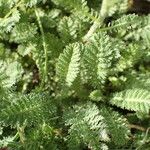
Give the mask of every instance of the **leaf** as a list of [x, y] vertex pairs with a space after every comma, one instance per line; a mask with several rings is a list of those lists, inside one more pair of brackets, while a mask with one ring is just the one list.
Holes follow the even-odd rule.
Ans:
[[109, 74], [111, 69], [115, 64], [115, 63], [120, 57], [120, 49], [123, 48], [122, 42], [116, 41], [105, 33], [106, 32], [99, 32], [95, 34], [94, 34], [93, 38], [92, 38], [90, 43], [87, 43], [86, 47], [85, 45], [85, 49], [83, 57], [83, 65], [85, 69], [86, 73], [87, 76], [91, 84], [95, 86], [98, 86], [105, 83], [106, 79]]
[[19, 62], [15, 61], [14, 62], [10, 62], [10, 64], [8, 64], [5, 62], [0, 62], [0, 68], [1, 66], [0, 71], [0, 77], [2, 81], [1, 81], [4, 87], [8, 87], [7, 88], [12, 86], [13, 85], [18, 81], [21, 79], [23, 73], [23, 69], [21, 64]]
[[0, 117], [1, 123], [2, 123], [16, 127], [18, 123], [20, 126], [23, 125], [26, 121], [26, 123], [28, 126], [32, 125], [36, 125], [36, 124], [49, 121], [49, 119], [53, 118], [56, 111], [55, 105], [53, 103], [50, 99], [47, 94], [41, 94], [32, 93], [24, 95], [23, 94], [13, 95], [14, 99], [12, 101], [12, 97], [9, 96], [8, 99], [11, 104], [8, 105], [0, 109], [3, 111], [0, 113]]
[[123, 91], [122, 91], [113, 95], [113, 97], [110, 101], [111, 104], [115, 105], [124, 109], [133, 110], [133, 111], [137, 111], [145, 113], [149, 113], [150, 105], [150, 92], [146, 90], [142, 89], [128, 89]]
[[63, 81], [69, 86], [71, 86], [76, 78], [77, 78], [78, 75], [80, 70], [80, 65], [81, 51], [81, 47], [83, 46], [78, 43], [74, 43], [72, 44], [71, 44], [65, 48], [64, 52], [61, 54], [60, 54], [56, 68], [56, 72], [58, 77], [59, 77], [59, 79]]

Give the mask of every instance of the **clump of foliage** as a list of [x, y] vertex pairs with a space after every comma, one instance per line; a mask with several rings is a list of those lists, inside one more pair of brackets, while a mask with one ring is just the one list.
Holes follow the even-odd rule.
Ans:
[[19, 150], [101, 150], [127, 149], [148, 150], [150, 146], [150, 79], [150, 15], [132, 14], [128, 13], [131, 1], [125, 0], [42, 0], [0, 0], [0, 111], [0, 148]]

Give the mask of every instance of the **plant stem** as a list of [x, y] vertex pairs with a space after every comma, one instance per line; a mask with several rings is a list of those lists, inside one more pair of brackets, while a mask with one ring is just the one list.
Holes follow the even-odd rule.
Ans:
[[148, 135], [150, 128], [150, 127], [148, 128], [147, 129], [145, 135], [142, 141], [141, 140], [141, 145], [140, 143], [139, 148], [138, 146], [136, 150], [140, 150], [142, 147], [142, 146], [146, 144], [146, 140], [148, 139]]
[[22, 2], [22, 0], [18, 2], [9, 12], [5, 15], [4, 19], [8, 18], [21, 4]]
[[21, 143], [24, 144], [26, 139], [25, 138], [24, 127], [21, 127], [17, 126], [18, 133], [20, 140]]
[[13, 138], [14, 140], [18, 138], [19, 137], [19, 133], [17, 132]]
[[99, 20], [95, 20], [93, 24], [86, 35], [83, 37], [83, 42], [87, 42], [88, 40], [93, 34], [97, 29], [98, 28], [102, 25], [105, 19], [108, 15], [108, 13], [107, 15], [108, 10], [107, 6], [108, 0], [103, 0], [102, 3], [101, 10], [100, 8], [99, 18], [98, 16]]
[[45, 60], [44, 71], [44, 76], [41, 78], [43, 78], [42, 81], [42, 85], [41, 85], [43, 88], [44, 83], [47, 82], [48, 78], [48, 70], [47, 72], [48, 64], [48, 55], [46, 43], [45, 36], [43, 28], [39, 14], [37, 9], [35, 6], [35, 10], [34, 8], [35, 12], [39, 26], [42, 37], [42, 43], [44, 51]]
[[145, 128], [138, 125], [130, 124], [129, 126], [132, 130], [132, 128], [135, 129], [142, 131], [146, 131], [146, 129]]

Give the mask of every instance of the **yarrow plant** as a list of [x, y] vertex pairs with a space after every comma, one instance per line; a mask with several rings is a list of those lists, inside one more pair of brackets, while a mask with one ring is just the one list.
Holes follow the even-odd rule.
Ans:
[[115, 150], [119, 149], [140, 150], [149, 150], [150, 144], [150, 58], [150, 14], [129, 13], [134, 1], [124, 0], [25, 0], [0, 0], [0, 111], [0, 148], [8, 150]]

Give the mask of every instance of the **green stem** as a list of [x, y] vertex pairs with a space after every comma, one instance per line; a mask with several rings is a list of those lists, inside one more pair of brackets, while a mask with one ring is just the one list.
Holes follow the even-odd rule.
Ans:
[[140, 143], [139, 148], [138, 146], [136, 150], [138, 150], [142, 149], [142, 146], [146, 144], [146, 139], [147, 141], [149, 130], [150, 132], [150, 127], [148, 127], [146, 131], [145, 135], [142, 141], [141, 140], [141, 145]]
[[19, 124], [17, 127], [18, 134], [17, 137], [19, 135], [20, 140], [22, 144], [24, 144], [26, 139], [25, 138], [24, 128], [26, 127], [19, 127]]
[[46, 43], [44, 31], [41, 21], [37, 8], [35, 6], [35, 10], [34, 8], [35, 12], [39, 26], [42, 37], [42, 44], [43, 42], [42, 46], [43, 45], [45, 60], [44, 71], [44, 75], [42, 81], [42, 85], [41, 85], [43, 88], [44, 83], [47, 82], [48, 78], [48, 70], [47, 72], [48, 64], [48, 53]]
[[91, 27], [88, 32], [83, 38], [83, 42], [84, 42], [88, 41], [93, 34], [97, 29], [98, 28], [102, 25], [105, 19], [108, 15], [107, 11], [108, 13], [108, 9], [107, 6], [108, 0], [103, 0], [102, 3], [102, 4], [99, 15], [99, 20], [96, 20]]
[[115, 26], [110, 26], [99, 29], [97, 30], [100, 31], [105, 31], [114, 29], [120, 27], [124, 26], [129, 23], [121, 23], [123, 24], [113, 25]]
[[23, 0], [19, 1], [18, 2], [6, 15], [5, 15], [4, 19], [8, 18], [17, 8], [21, 5], [22, 1]]
[[17, 132], [13, 138], [14, 140], [19, 138], [19, 133]]

